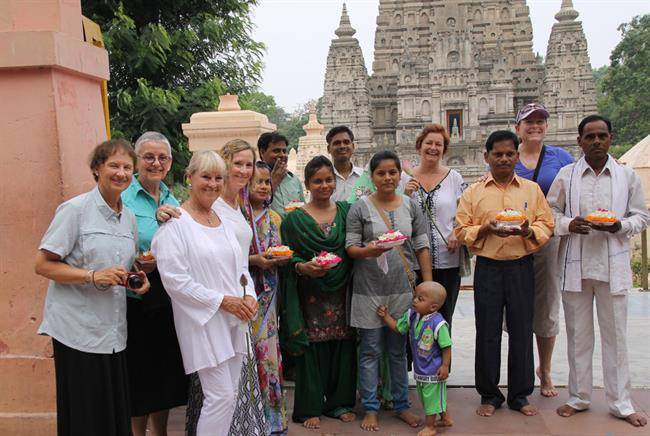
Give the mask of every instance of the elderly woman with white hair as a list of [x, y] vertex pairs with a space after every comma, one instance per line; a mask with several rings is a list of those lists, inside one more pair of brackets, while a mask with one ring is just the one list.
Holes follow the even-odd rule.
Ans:
[[122, 201], [135, 215], [138, 228], [138, 246], [140, 253], [137, 261], [147, 274], [151, 287], [150, 292], [141, 296], [132, 292], [127, 292], [127, 318], [128, 334], [127, 345], [131, 414], [131, 425], [134, 436], [145, 436], [148, 430], [151, 436], [165, 436], [170, 409], [187, 403], [188, 378], [185, 374], [175, 329], [171, 304], [160, 278], [155, 261], [149, 253], [152, 237], [158, 229], [156, 211], [160, 206], [178, 207], [179, 203], [163, 181], [172, 166], [172, 150], [168, 139], [161, 133], [149, 131], [141, 135], [135, 143], [135, 152], [137, 156], [136, 173], [129, 186], [122, 194]]
[[171, 298], [176, 328], [186, 373], [198, 372], [204, 398], [196, 435], [227, 435], [234, 411], [243, 357], [247, 351], [244, 325], [254, 317], [257, 311], [257, 303], [253, 282], [241, 285], [240, 277], [248, 275], [244, 254], [229, 220], [223, 218], [211, 207], [224, 190], [224, 178], [227, 173], [225, 161], [213, 151], [201, 151], [194, 154], [186, 170], [190, 188], [188, 200], [182, 204], [180, 218], [169, 221], [159, 229], [153, 239], [152, 248], [164, 286]]

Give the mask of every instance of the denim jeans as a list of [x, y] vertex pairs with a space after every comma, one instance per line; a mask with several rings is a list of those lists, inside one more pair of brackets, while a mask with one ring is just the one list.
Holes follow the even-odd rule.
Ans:
[[379, 411], [380, 403], [377, 397], [377, 390], [379, 379], [379, 362], [383, 349], [388, 353], [389, 362], [390, 386], [394, 410], [399, 413], [409, 408], [408, 393], [408, 380], [406, 350], [406, 336], [392, 331], [387, 327], [372, 329], [358, 328], [360, 337], [359, 358], [359, 388], [361, 401], [365, 411], [374, 412]]

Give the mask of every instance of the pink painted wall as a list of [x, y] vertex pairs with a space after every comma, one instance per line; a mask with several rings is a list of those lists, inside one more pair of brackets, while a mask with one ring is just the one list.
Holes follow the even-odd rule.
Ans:
[[0, 353], [0, 434], [43, 435], [55, 433], [55, 404], [54, 373], [50, 338], [35, 335], [42, 318], [42, 310], [47, 282], [33, 273], [34, 254], [57, 206], [63, 201], [88, 190], [94, 185], [88, 165], [88, 154], [96, 144], [106, 139], [100, 92], [100, 80], [109, 76], [106, 51], [82, 42], [80, 5], [78, 0], [0, 1], [0, 142], [3, 154], [0, 163], [0, 202], [4, 207], [0, 218]]

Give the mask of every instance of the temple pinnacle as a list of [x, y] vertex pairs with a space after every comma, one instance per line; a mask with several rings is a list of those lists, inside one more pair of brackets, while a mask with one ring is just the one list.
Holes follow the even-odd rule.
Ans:
[[316, 107], [314, 102], [310, 102], [309, 107], [309, 119], [308, 123], [303, 126], [303, 130], [306, 132], [307, 136], [312, 136], [316, 135], [316, 136], [320, 135], [324, 128], [324, 126], [318, 122], [317, 115]]
[[343, 3], [342, 13], [341, 16], [340, 23], [339, 27], [335, 30], [335, 34], [340, 38], [347, 37], [351, 37], [357, 32], [351, 25], [349, 17], [347, 13], [346, 3]]
[[555, 14], [555, 18], [558, 22], [573, 21], [580, 15], [573, 7], [572, 0], [562, 0], [561, 8], [559, 12]]

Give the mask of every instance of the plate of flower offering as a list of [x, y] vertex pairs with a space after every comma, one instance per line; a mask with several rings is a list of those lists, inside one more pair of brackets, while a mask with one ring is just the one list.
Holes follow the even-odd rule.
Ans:
[[322, 251], [312, 259], [320, 266], [327, 269], [330, 269], [336, 266], [342, 259], [338, 256], [336, 254], [324, 251]]
[[613, 213], [607, 209], [602, 208], [598, 208], [598, 209], [588, 214], [585, 218], [588, 221], [594, 224], [602, 226], [610, 226], [616, 223], [617, 219]]
[[303, 206], [304, 206], [304, 202], [301, 201], [297, 199], [294, 199], [285, 206], [284, 209], [285, 212], [290, 212]]
[[267, 253], [274, 258], [287, 258], [292, 256], [293, 252], [288, 246], [284, 245], [270, 247], [267, 249]]
[[521, 225], [527, 220], [527, 216], [518, 211], [511, 208], [506, 208], [497, 214], [495, 218], [497, 222], [497, 227], [503, 229], [521, 229]]
[[137, 259], [140, 261], [152, 261], [156, 259], [150, 250], [146, 250], [146, 251], [141, 252]]
[[406, 241], [407, 237], [398, 230], [391, 230], [386, 232], [379, 236], [376, 243], [379, 247], [384, 248], [391, 248], [396, 247], [402, 245]]

